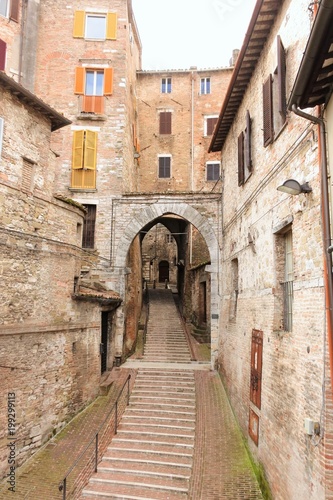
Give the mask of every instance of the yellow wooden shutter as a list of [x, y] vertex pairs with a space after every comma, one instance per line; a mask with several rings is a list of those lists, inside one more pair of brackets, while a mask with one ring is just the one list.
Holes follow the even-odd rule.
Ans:
[[105, 68], [104, 73], [104, 95], [112, 95], [113, 91], [113, 68]]
[[84, 130], [74, 131], [73, 138], [73, 143], [72, 166], [72, 171], [71, 188], [82, 188], [83, 184], [83, 154], [84, 134]]
[[84, 94], [85, 80], [85, 68], [81, 67], [76, 67], [75, 70], [75, 88], [74, 92], [77, 94]]
[[85, 150], [85, 157], [84, 166], [86, 169], [95, 170], [96, 168], [96, 160], [97, 132], [96, 132], [88, 130], [86, 131]]
[[107, 16], [107, 30], [106, 37], [107, 39], [116, 40], [117, 34], [117, 14], [115, 13], [108, 13]]
[[83, 38], [84, 37], [85, 19], [85, 11], [75, 11], [74, 16], [74, 18], [73, 37]]

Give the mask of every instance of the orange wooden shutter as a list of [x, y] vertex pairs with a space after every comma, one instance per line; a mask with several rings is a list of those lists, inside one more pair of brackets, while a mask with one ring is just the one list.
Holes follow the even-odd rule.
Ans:
[[74, 18], [73, 37], [82, 38], [84, 37], [85, 19], [85, 12], [83, 11], [75, 11], [74, 16]]
[[117, 14], [115, 13], [108, 13], [107, 16], [107, 29], [106, 38], [108, 39], [115, 40], [117, 36]]
[[11, 0], [10, 7], [10, 19], [16, 22], [18, 22], [19, 18], [19, 0]]
[[84, 94], [85, 80], [85, 69], [82, 67], [76, 67], [75, 70], [75, 88], [74, 92], [77, 94]]
[[112, 95], [113, 91], [113, 68], [105, 68], [104, 73], [104, 95]]

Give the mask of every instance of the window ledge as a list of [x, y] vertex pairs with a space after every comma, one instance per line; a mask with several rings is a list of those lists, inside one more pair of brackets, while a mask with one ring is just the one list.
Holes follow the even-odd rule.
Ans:
[[76, 188], [68, 187], [68, 190], [72, 192], [86, 192], [88, 193], [93, 192], [97, 192], [97, 189], [95, 188], [87, 189], [89, 188]]
[[78, 114], [76, 118], [79, 120], [101, 121], [105, 121], [107, 120], [107, 116], [103, 114], [99, 114], [87, 112], [82, 112]]

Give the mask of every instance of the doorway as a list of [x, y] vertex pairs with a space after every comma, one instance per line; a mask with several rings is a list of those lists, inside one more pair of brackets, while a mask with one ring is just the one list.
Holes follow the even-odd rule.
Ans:
[[164, 283], [166, 279], [168, 282], [169, 280], [169, 262], [164, 260], [159, 263], [159, 283]]

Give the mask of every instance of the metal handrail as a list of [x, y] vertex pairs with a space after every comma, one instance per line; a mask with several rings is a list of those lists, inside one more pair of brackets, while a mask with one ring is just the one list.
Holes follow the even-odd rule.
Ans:
[[[125, 387], [127, 384], [127, 402], [126, 406], [130, 405], [129, 404], [129, 398], [130, 394], [129, 387], [129, 382], [131, 378], [131, 374], [129, 374], [126, 380], [123, 385], [121, 390], [114, 404], [109, 412], [101, 424], [93, 438], [89, 442], [74, 463], [69, 469], [66, 474], [64, 478], [61, 482], [58, 487], [60, 492], [62, 491], [63, 495], [63, 500], [66, 500], [67, 490], [67, 480], [72, 471], [75, 469], [90, 446], [95, 442], [94, 451], [94, 460], [95, 464], [94, 469], [97, 473], [98, 460], [99, 456], [99, 435], [103, 426], [109, 419], [112, 412], [115, 411], [115, 423], [114, 434], [117, 434], [118, 420], [119, 414], [118, 407], [118, 403], [123, 393]], [[91, 460], [88, 460], [86, 466], [88, 466]]]

